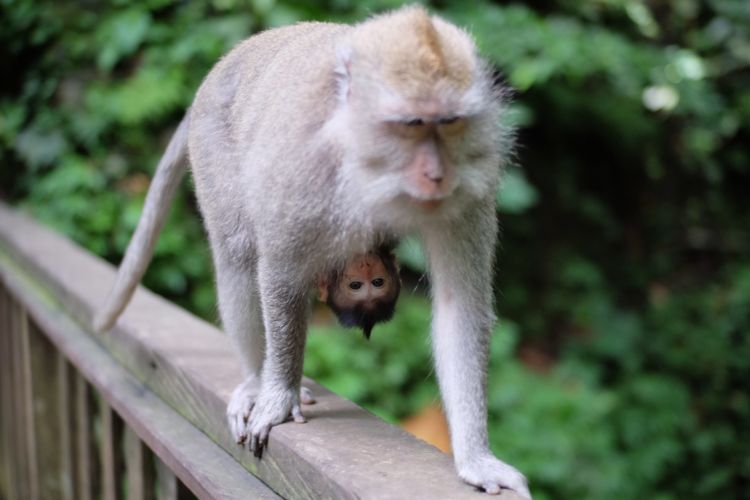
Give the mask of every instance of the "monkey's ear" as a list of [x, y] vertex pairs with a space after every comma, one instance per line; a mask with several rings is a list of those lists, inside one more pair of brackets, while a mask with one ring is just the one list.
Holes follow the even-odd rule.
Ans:
[[337, 89], [337, 95], [341, 103], [342, 102], [346, 102], [350, 94], [350, 82], [351, 78], [350, 71], [352, 56], [352, 50], [350, 46], [341, 44], [336, 47], [336, 58], [335, 73]]

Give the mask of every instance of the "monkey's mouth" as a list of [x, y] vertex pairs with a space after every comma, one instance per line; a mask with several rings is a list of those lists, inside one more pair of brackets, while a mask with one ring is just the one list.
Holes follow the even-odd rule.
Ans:
[[435, 210], [441, 206], [444, 200], [440, 199], [435, 199], [431, 200], [415, 200], [417, 205], [422, 208], [426, 210], [431, 211]]
[[447, 204], [449, 199], [453, 197], [454, 189], [450, 189], [442, 192], [432, 193], [404, 192], [407, 203], [420, 209], [427, 212], [435, 211]]
[[411, 195], [408, 195], [407, 198], [409, 203], [418, 207], [426, 211], [432, 211], [436, 210], [443, 205], [446, 199], [445, 197], [439, 198], [422, 198]]

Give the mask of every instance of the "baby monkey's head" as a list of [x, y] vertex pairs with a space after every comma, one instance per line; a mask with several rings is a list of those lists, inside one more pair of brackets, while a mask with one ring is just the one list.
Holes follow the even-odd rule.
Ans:
[[357, 256], [349, 260], [342, 270], [331, 272], [328, 277], [319, 283], [319, 298], [327, 304], [336, 315], [341, 325], [345, 327], [360, 327], [368, 340], [375, 324], [387, 321], [392, 318], [400, 291], [401, 283], [395, 256], [388, 247], [380, 247], [376, 251]]

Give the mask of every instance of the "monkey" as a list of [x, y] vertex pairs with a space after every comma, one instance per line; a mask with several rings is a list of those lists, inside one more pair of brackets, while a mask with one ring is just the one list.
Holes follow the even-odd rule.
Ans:
[[94, 319], [93, 328], [106, 331], [126, 305], [146, 267], [178, 182], [190, 165], [197, 198], [209, 240], [216, 277], [218, 305], [223, 326], [233, 340], [245, 377], [230, 397], [226, 416], [232, 437], [260, 459], [272, 428], [290, 418], [304, 423], [300, 392], [311, 290], [319, 276], [390, 239], [413, 235], [421, 240], [427, 258], [432, 301], [431, 337], [436, 373], [450, 430], [454, 464], [460, 479], [493, 495], [509, 488], [530, 499], [526, 478], [519, 471], [495, 457], [489, 447], [486, 398], [488, 351], [494, 316], [493, 272], [498, 229], [495, 197], [503, 168], [511, 159], [514, 133], [501, 120], [509, 102], [508, 91], [493, 85], [491, 66], [481, 58], [471, 37], [462, 29], [419, 6], [407, 6], [352, 25], [310, 22], [264, 31], [238, 44], [210, 70], [158, 163], [138, 226], [123, 259], [111, 294]]
[[318, 283], [318, 299], [325, 303], [333, 311], [341, 325], [348, 328], [353, 327], [361, 328], [366, 339], [370, 339], [371, 331], [375, 324], [388, 321], [393, 317], [396, 302], [400, 293], [401, 284], [395, 255], [392, 253], [392, 245], [382, 245], [375, 250], [352, 258], [342, 270], [335, 270], [320, 279]]

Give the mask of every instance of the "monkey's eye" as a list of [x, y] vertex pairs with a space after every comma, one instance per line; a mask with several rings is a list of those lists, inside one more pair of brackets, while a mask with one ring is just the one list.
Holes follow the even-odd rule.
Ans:
[[441, 118], [437, 121], [439, 133], [442, 137], [449, 138], [454, 138], [462, 135], [466, 128], [466, 119], [459, 116], [449, 116]]
[[424, 121], [423, 120], [419, 118], [415, 118], [404, 122], [404, 124], [410, 127], [416, 127], [424, 125]]
[[451, 116], [453, 117], [448, 117], [442, 118], [438, 120], [438, 124], [442, 125], [446, 125], [456, 123], [459, 119], [459, 117], [455, 116]]
[[385, 280], [382, 278], [377, 278], [371, 281], [372, 285], [376, 288], [380, 288], [385, 284]]
[[348, 284], [349, 288], [353, 290], [359, 290], [363, 285], [363, 283], [359, 281], [353, 281]]

